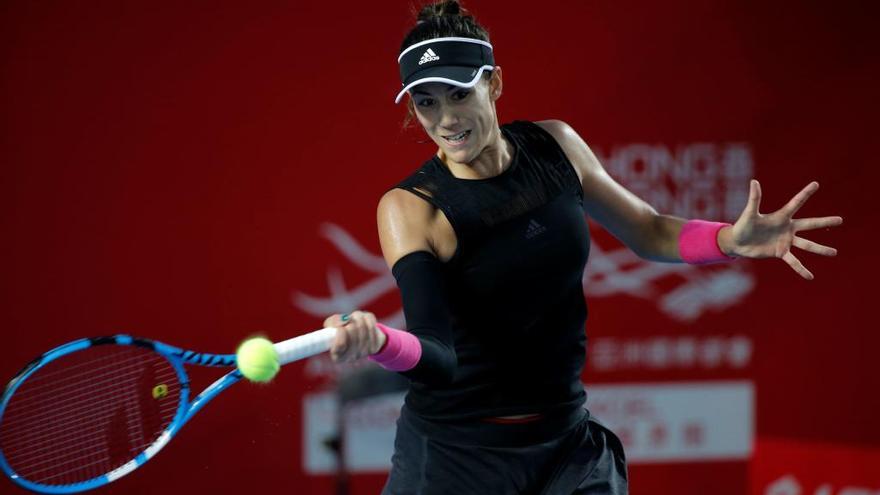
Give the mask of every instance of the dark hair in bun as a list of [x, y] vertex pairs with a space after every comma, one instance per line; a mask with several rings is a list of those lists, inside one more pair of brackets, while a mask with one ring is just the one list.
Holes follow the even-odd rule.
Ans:
[[410, 45], [426, 40], [443, 37], [460, 37], [478, 39], [488, 42], [490, 41], [488, 31], [476, 21], [474, 17], [465, 9], [461, 5], [458, 0], [443, 0], [425, 5], [418, 13], [416, 26], [405, 36], [399, 52], [403, 52]]

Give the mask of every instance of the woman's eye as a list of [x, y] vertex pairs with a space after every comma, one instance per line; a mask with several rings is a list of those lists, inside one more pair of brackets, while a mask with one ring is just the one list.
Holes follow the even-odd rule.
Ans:
[[418, 102], [417, 103], [418, 106], [423, 107], [427, 107], [432, 105], [433, 103], [433, 99], [431, 99], [425, 98], [427, 99], [423, 99]]
[[469, 95], [469, 91], [464, 90], [460, 90], [460, 91], [455, 92], [453, 96], [455, 100], [461, 100], [465, 98]]

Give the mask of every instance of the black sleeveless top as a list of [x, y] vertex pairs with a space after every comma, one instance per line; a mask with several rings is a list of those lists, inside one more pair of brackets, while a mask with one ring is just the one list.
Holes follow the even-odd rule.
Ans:
[[422, 417], [446, 420], [570, 410], [581, 406], [586, 399], [580, 377], [585, 360], [585, 323], [587, 312], [582, 286], [583, 270], [589, 254], [589, 235], [582, 205], [582, 190], [576, 172], [553, 137], [533, 122], [518, 121], [500, 126], [504, 136], [515, 149], [510, 167], [496, 177], [472, 180], [455, 178], [437, 156], [424, 163], [416, 172], [395, 186], [414, 193], [444, 212], [457, 236], [457, 249], [449, 261], [442, 264], [457, 358], [453, 383], [441, 386], [412, 382], [406, 400], [407, 406]]

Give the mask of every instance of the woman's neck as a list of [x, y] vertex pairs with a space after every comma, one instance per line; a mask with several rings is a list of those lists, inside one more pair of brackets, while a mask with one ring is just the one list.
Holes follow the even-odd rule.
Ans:
[[465, 179], [483, 179], [493, 177], [502, 173], [509, 167], [512, 156], [512, 146], [503, 136], [499, 128], [495, 127], [488, 145], [469, 163], [458, 163], [449, 159], [442, 150], [438, 150], [438, 157], [444, 162], [455, 177]]

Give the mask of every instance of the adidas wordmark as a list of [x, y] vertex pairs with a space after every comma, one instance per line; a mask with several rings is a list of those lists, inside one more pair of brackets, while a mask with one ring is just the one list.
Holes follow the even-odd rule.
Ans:
[[428, 48], [419, 61], [419, 65], [432, 61], [439, 60], [440, 57], [430, 48]]

